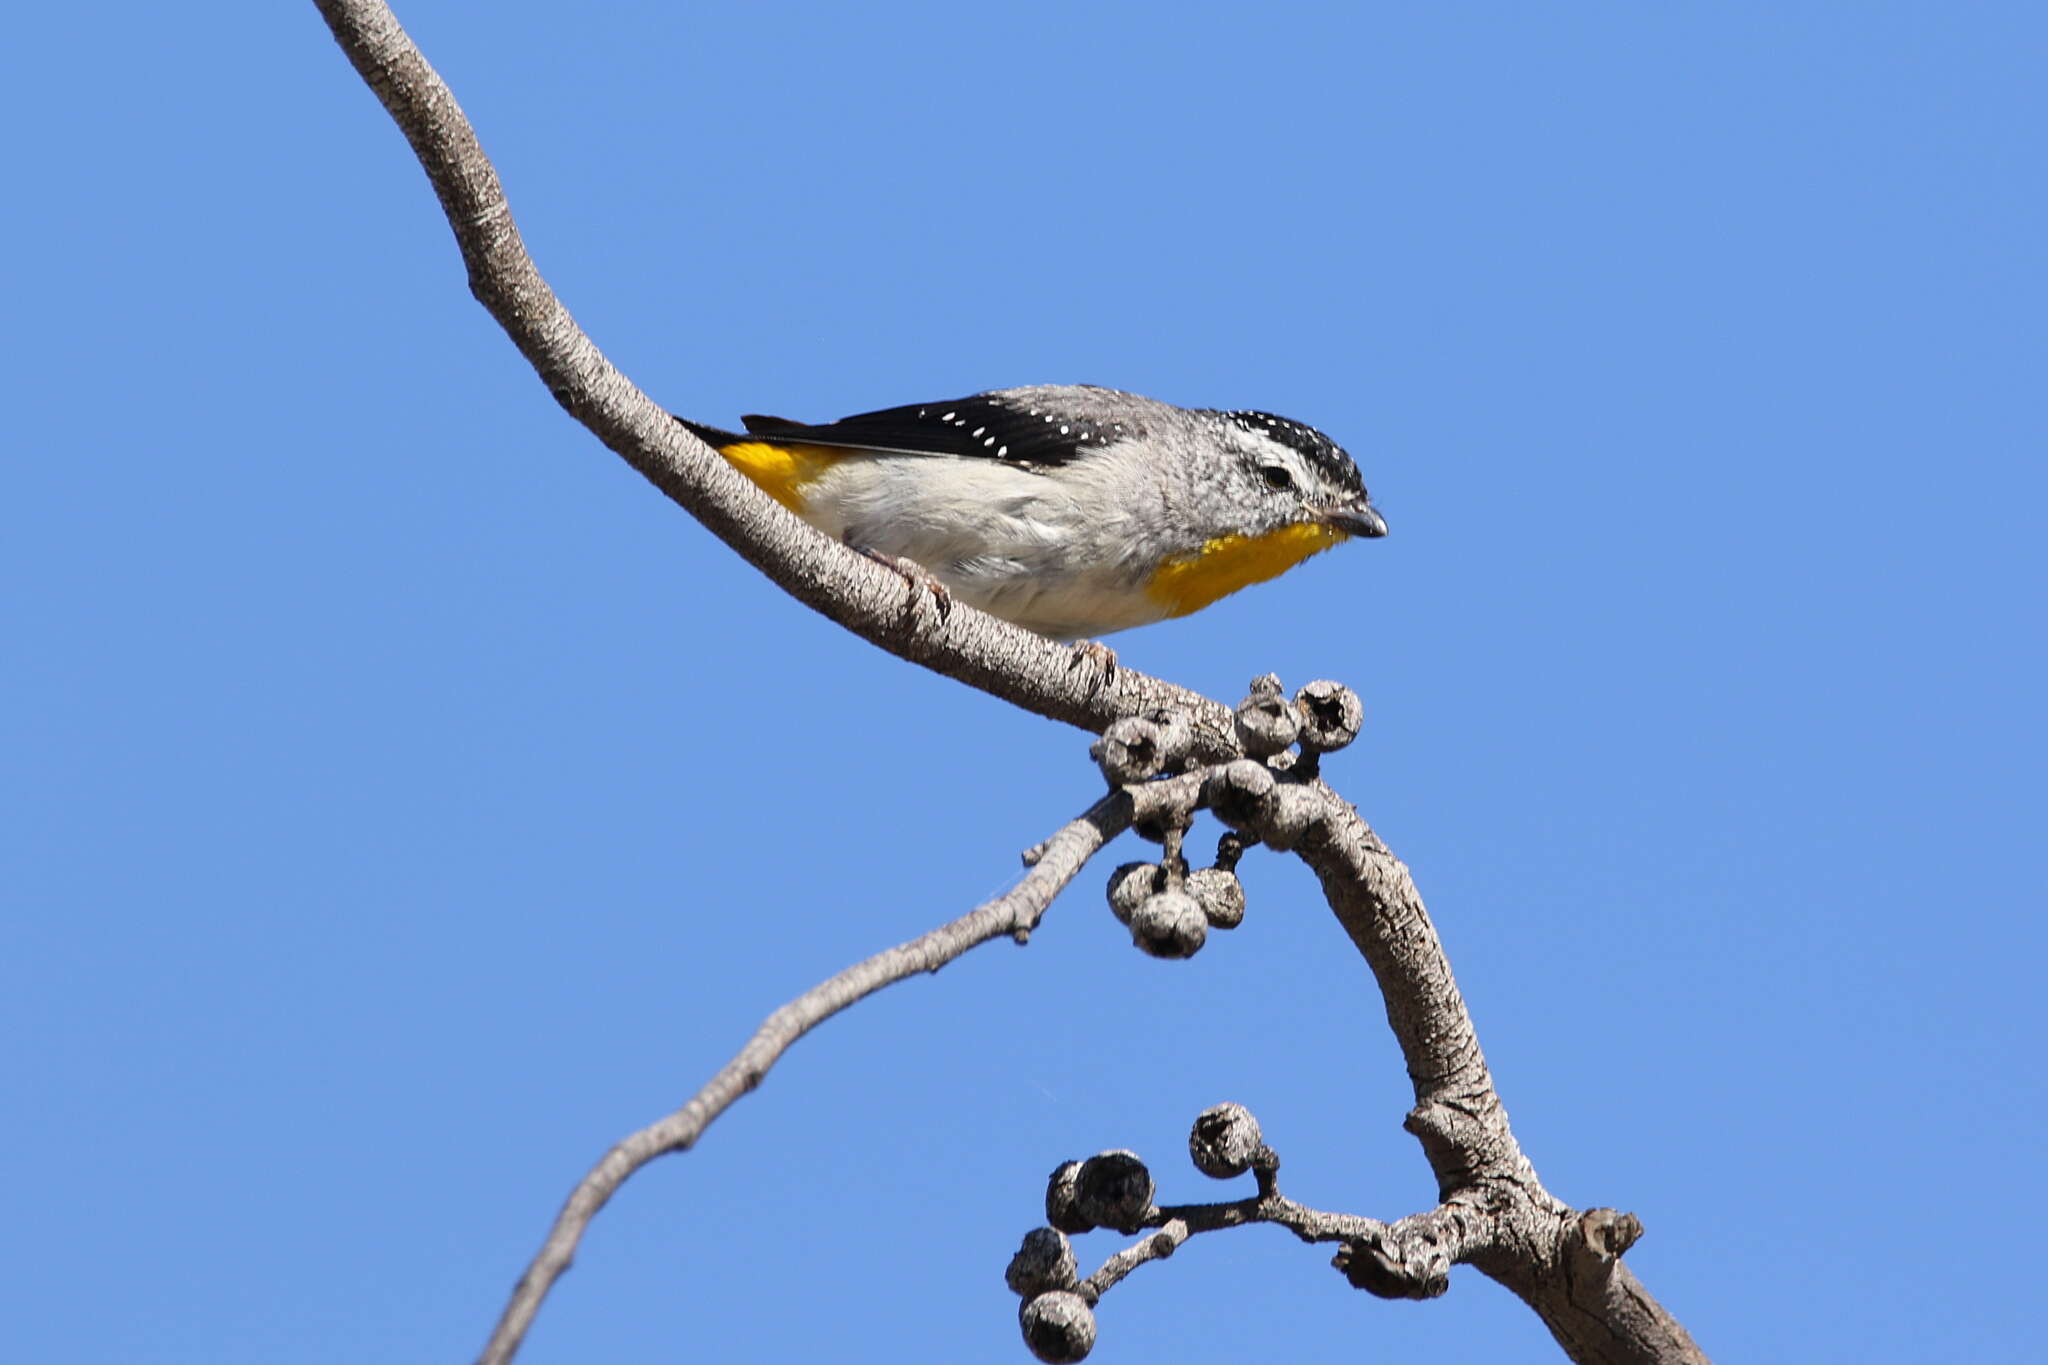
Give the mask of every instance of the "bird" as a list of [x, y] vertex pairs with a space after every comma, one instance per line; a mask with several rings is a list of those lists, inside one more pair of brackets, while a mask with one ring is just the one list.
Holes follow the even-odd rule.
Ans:
[[1198, 611], [1232, 592], [1272, 578], [1348, 538], [1380, 538], [1388, 533], [1353, 458], [1316, 428], [1263, 411], [1185, 408], [1128, 392], [1090, 385], [1031, 385], [863, 413], [816, 425], [762, 415], [744, 416], [744, 433], [674, 418], [771, 497], [821, 532], [929, 584], [945, 609], [951, 597], [1055, 641], [1080, 641]]

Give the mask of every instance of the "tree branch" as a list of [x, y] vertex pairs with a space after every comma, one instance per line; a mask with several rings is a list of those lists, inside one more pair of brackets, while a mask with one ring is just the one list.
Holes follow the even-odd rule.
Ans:
[[654, 1158], [691, 1147], [709, 1125], [739, 1098], [754, 1089], [786, 1050], [813, 1027], [875, 991], [919, 973], [935, 972], [978, 945], [999, 937], [1027, 938], [1055, 897], [1099, 848], [1160, 802], [1187, 802], [1194, 779], [1153, 784], [1142, 793], [1112, 792], [1033, 850], [1030, 868], [1015, 887], [957, 919], [908, 942], [876, 954], [827, 980], [770, 1014], [747, 1044], [682, 1108], [621, 1140], [601, 1159], [571, 1192], [543, 1245], [523, 1273], [480, 1358], [480, 1365], [503, 1365], [513, 1358], [552, 1285], [568, 1268], [585, 1229], [623, 1183]]
[[1236, 752], [1229, 712], [1215, 702], [1158, 678], [1120, 666], [1107, 678], [1068, 649], [959, 603], [943, 617], [901, 576], [845, 548], [778, 506], [685, 430], [605, 359], [539, 274], [521, 239], [499, 180], [456, 100], [381, 0], [314, 0], [342, 49], [406, 137], [436, 192], [468, 269], [470, 290], [512, 339], [563, 408], [677, 504], [792, 596], [885, 650], [1046, 717], [1098, 732], [1117, 719], [1168, 706], [1186, 712], [1194, 731], [1193, 752], [1208, 760]]
[[1391, 1237], [1359, 1244], [1345, 1269], [1355, 1285], [1387, 1295], [1429, 1282], [1441, 1241], [1450, 1261], [1470, 1263], [1517, 1294], [1540, 1315], [1571, 1360], [1606, 1365], [1704, 1365], [1707, 1356], [1618, 1259], [1642, 1230], [1633, 1217], [1602, 1208], [1580, 1214], [1546, 1190], [1515, 1140], [1442, 946], [1409, 872], [1350, 805], [1319, 778], [1291, 781], [1285, 768], [1268, 783], [1250, 779], [1251, 759], [1225, 764], [1205, 791], [1220, 817], [1277, 850], [1294, 852], [1318, 875], [1327, 901], [1376, 977], [1417, 1098], [1404, 1126], [1418, 1138], [1439, 1182], [1440, 1209], [1388, 1227]]
[[[344, 52], [405, 134], [439, 198], [468, 269], [470, 289], [520, 349], [561, 406], [675, 502], [791, 595], [883, 649], [1033, 712], [1098, 733], [1120, 719], [1178, 710], [1189, 756], [1210, 763], [1244, 753], [1230, 711], [1193, 692], [1126, 668], [1104, 677], [1069, 650], [960, 604], [941, 617], [918, 587], [819, 534], [760, 493], [619, 373], [579, 328], [527, 256], [496, 175], [452, 95], [380, 0], [314, 0]], [[1531, 1303], [1574, 1361], [1699, 1362], [1706, 1358], [1617, 1258], [1640, 1229], [1607, 1209], [1579, 1215], [1545, 1191], [1514, 1139], [1432, 924], [1406, 870], [1355, 812], [1315, 777], [1318, 754], [1342, 746], [1317, 736], [1356, 722], [1325, 710], [1326, 698], [1305, 700], [1303, 751], [1292, 771], [1242, 758], [1205, 777], [1204, 798], [1228, 822], [1280, 850], [1294, 849], [1319, 874], [1330, 905], [1377, 977], [1417, 1098], [1407, 1121], [1437, 1174], [1443, 1205], [1350, 1243], [1404, 1283], [1428, 1283], [1439, 1252], [1474, 1264]], [[619, 1143], [579, 1184], [510, 1302], [482, 1359], [509, 1361], [551, 1284], [566, 1269], [584, 1227], [626, 1177], [657, 1155], [686, 1147], [808, 1028], [884, 984], [936, 967], [999, 933], [1024, 933], [1091, 852], [1132, 818], [1133, 794], [1175, 786], [1178, 778], [1114, 794], [1052, 840], [1016, 890], [942, 929], [859, 964], [773, 1014], [750, 1044], [685, 1108]], [[1129, 1262], [1167, 1253], [1173, 1241], [1154, 1239]]]

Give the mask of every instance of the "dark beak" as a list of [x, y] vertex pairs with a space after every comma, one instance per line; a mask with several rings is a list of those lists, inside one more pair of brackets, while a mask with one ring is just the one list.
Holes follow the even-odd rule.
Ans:
[[1324, 522], [1349, 535], [1364, 538], [1379, 538], [1388, 535], [1388, 527], [1384, 518], [1368, 503], [1362, 502], [1354, 506], [1342, 506], [1323, 509], [1320, 515]]

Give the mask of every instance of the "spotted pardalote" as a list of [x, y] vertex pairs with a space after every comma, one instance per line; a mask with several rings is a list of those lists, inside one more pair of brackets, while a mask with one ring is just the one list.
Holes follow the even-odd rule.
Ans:
[[995, 390], [960, 399], [890, 408], [816, 425], [763, 416], [743, 417], [744, 435], [677, 418], [778, 502], [823, 532], [859, 549], [919, 566], [959, 600], [1054, 639], [1091, 637], [1195, 611], [1238, 589], [1269, 579], [1349, 537], [1381, 537], [1388, 530], [1349, 454], [1317, 429], [1260, 411], [1188, 409], [1105, 387], [1052, 385]]

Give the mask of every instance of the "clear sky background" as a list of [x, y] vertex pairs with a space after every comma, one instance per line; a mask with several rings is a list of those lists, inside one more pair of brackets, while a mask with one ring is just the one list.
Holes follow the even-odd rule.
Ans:
[[[2044, 71], [2048, 9], [1992, 3], [478, 5], [411, 1], [399, 11], [477, 122], [541, 268], [606, 353], [661, 401], [710, 422], [762, 410], [811, 419], [1029, 381], [1103, 382], [1194, 405], [1264, 407], [1320, 425], [1356, 454], [1393, 528], [1195, 617], [1114, 638], [1126, 662], [1232, 701], [1256, 673], [1346, 679], [1366, 696], [1370, 733], [1330, 773], [1414, 870], [1448, 947], [1521, 1142], [1558, 1196], [1643, 1217], [1634, 1268], [1719, 1360], [2015, 1360], [2038, 1340], [2043, 946]], [[617, 1137], [681, 1103], [784, 998], [1004, 887], [1026, 848], [1093, 799], [1085, 738], [885, 656], [783, 597], [565, 418], [477, 305], [420, 170], [305, 2], [191, 7], [28, 7], [0, 57], [8, 153], [5, 483], [0, 496], [0, 1069], [10, 1226], [0, 1267], [9, 1359], [107, 1362], [452, 1361], [473, 1354], [571, 1182]], [[1173, 1200], [1226, 1197], [1180, 1157], [1194, 1113], [1225, 1098], [1254, 1107], [1303, 1202], [1390, 1218], [1433, 1201], [1376, 991], [1298, 864], [1254, 855], [1248, 923], [1180, 965], [1131, 951], [1099, 892], [1125, 844], [1074, 887], [1026, 951], [999, 944], [832, 1021], [689, 1153], [651, 1167], [604, 1211], [525, 1360], [1024, 1361], [1002, 1272], [1057, 1162], [1115, 1146], [1144, 1152]], [[1321, 1250], [1261, 1228], [1201, 1239], [1108, 1297], [1096, 1360], [1554, 1360], [1537, 1319], [1471, 1270], [1431, 1304], [1386, 1304], [1346, 1289]]]

